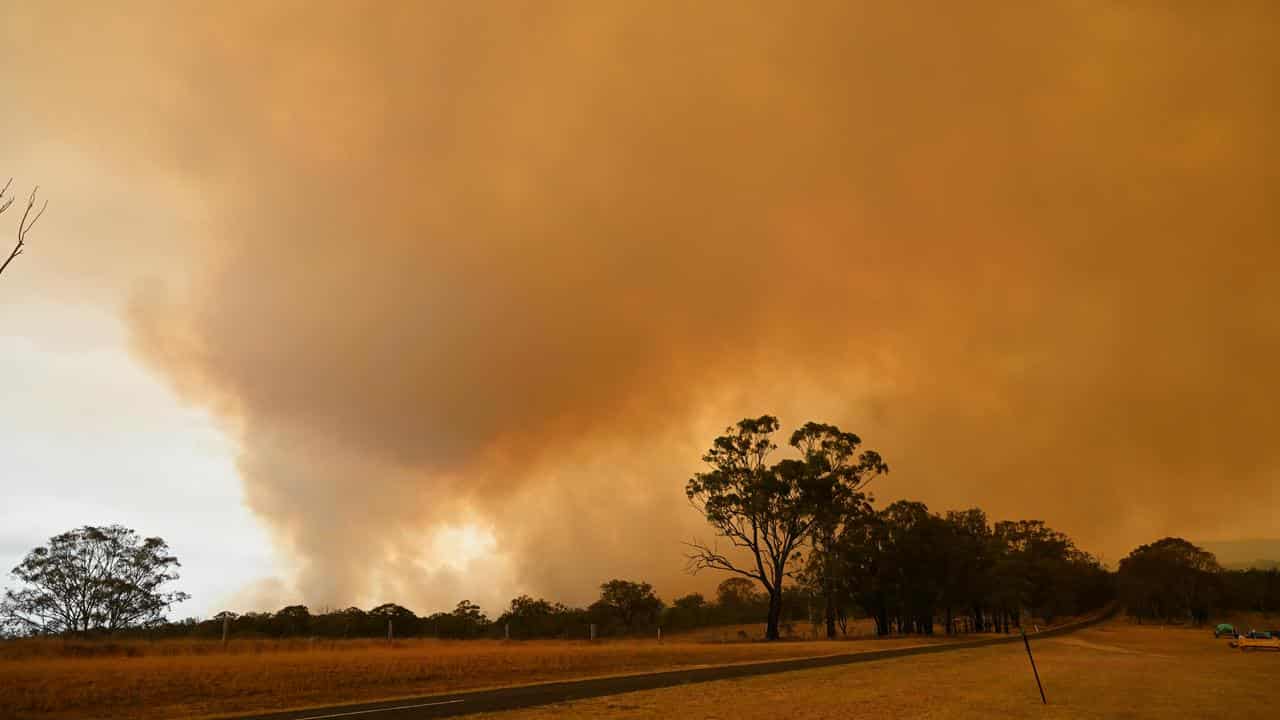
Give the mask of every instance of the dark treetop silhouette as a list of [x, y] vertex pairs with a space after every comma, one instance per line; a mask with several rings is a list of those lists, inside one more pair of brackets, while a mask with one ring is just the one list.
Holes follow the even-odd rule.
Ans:
[[[768, 456], [777, 448], [770, 436], [780, 428], [776, 416], [743, 419], [716, 439], [702, 459], [712, 468], [689, 479], [685, 494], [721, 537], [750, 554], [746, 563], [699, 541], [690, 542], [689, 568], [693, 573], [706, 568], [730, 572], [759, 581], [770, 598], [765, 638], [778, 640], [783, 588], [791, 564], [806, 542], [813, 542], [814, 553], [830, 555], [835, 534], [845, 519], [860, 517], [854, 510], [865, 502], [860, 490], [870, 478], [889, 469], [876, 452], [866, 451], [854, 457], [861, 439], [827, 424], [808, 423], [792, 435], [791, 444], [802, 453], [803, 460], [786, 459], [769, 466]], [[828, 599], [829, 635], [834, 636], [834, 605]], [[832, 583], [825, 578], [821, 586], [830, 592]]]
[[0, 605], [0, 623], [9, 634], [112, 632], [127, 628], [152, 626], [164, 623], [164, 613], [175, 604], [188, 598], [187, 593], [164, 591], [163, 586], [178, 579], [178, 561], [162, 538], [142, 538], [132, 530], [119, 525], [100, 527], [87, 526], [52, 537], [47, 545], [33, 549], [11, 573], [23, 584], [17, 589], [6, 589]]

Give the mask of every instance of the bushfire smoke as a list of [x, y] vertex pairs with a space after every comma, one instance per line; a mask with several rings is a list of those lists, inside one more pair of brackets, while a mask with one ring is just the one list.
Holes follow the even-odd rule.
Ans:
[[[812, 418], [855, 430], [894, 467], [877, 494], [920, 498], [937, 509], [979, 505], [1002, 517], [1041, 517], [1110, 559], [1160, 534], [1213, 537], [1275, 534], [1273, 515], [1224, 513], [1223, 500], [1274, 507], [1280, 478], [1276, 368], [1280, 366], [1280, 217], [1275, 204], [1278, 108], [1275, 6], [965, 3], [303, 3], [148, 10], [126, 23], [117, 11], [84, 9], [69, 26], [58, 8], [29, 4], [0, 33], [24, 62], [38, 64], [54, 41], [66, 54], [28, 77], [0, 70], [33, 98], [31, 112], [12, 122], [62, 134], [129, 174], [171, 173], [197, 185], [209, 211], [182, 239], [183, 270], [137, 285], [128, 311], [138, 353], [192, 401], [214, 408], [238, 441], [249, 502], [298, 564], [300, 594], [314, 605], [389, 599], [428, 609], [501, 587], [580, 601], [609, 576], [647, 578], [666, 594], [691, 586], [682, 569], [680, 540], [709, 532], [685, 502], [682, 486], [717, 431], [747, 414], [778, 413], [787, 429]], [[487, 527], [495, 542], [467, 562], [433, 568], [451, 549], [431, 544], [439, 527]]]

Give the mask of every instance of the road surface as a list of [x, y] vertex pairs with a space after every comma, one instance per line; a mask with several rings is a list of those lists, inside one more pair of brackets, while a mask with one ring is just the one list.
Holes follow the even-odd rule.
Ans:
[[[817, 668], [973, 648], [1020, 641], [1020, 635], [1001, 635], [972, 641], [946, 643], [847, 653], [827, 656], [697, 668], [520, 686], [324, 708], [242, 716], [234, 720], [424, 720], [485, 712], [503, 711], [679, 685]], [[1036, 633], [1031, 637], [1046, 637], [1070, 633], [1109, 618], [1115, 611], [1108, 611], [1092, 619]]]

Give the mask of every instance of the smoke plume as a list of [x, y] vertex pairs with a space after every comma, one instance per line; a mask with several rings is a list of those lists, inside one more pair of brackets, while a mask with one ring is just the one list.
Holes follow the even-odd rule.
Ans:
[[[369, 7], [309, 2], [259, 8], [149, 8], [129, 22], [88, 9], [68, 29], [55, 9], [27, 6], [4, 36], [33, 60], [41, 37], [58, 37], [70, 56], [17, 83], [37, 92], [30, 122], [65, 133], [130, 174], [170, 173], [198, 186], [209, 216], [193, 223], [180, 270], [138, 286], [128, 310], [137, 352], [191, 400], [214, 409], [238, 441], [248, 501], [297, 564], [300, 595], [314, 605], [392, 599], [423, 609], [519, 589], [580, 602], [610, 576], [650, 579], [666, 595], [705, 583], [682, 575], [680, 540], [709, 532], [683, 499], [683, 484], [718, 430], [746, 414], [778, 413], [787, 429], [813, 418], [856, 431], [894, 467], [875, 487], [883, 500], [910, 495], [938, 509], [979, 505], [997, 517], [1040, 517], [1111, 559], [1158, 535], [1274, 535], [1272, 515], [1225, 513], [1223, 502], [1275, 507], [1279, 464], [1276, 366], [1280, 366], [1280, 218], [1276, 209], [1277, 19], [1275, 5], [1069, 4], [1056, 9], [1005, 3], [380, 3]], [[463, 561], [440, 528], [483, 527], [494, 541]], [[96, 108], [91, 128], [73, 102]]]

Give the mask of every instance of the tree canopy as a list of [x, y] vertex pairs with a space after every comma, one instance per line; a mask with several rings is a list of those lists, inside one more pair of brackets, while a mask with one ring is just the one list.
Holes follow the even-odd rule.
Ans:
[[663, 604], [649, 583], [613, 579], [601, 585], [601, 598], [592, 608], [603, 611], [627, 630], [633, 629], [639, 624], [655, 624], [660, 616]]
[[766, 415], [741, 420], [716, 439], [702, 459], [711, 469], [691, 477], [686, 486], [686, 494], [692, 504], [703, 514], [719, 536], [750, 553], [749, 563], [743, 563], [712, 545], [693, 541], [688, 557], [690, 570], [714, 569], [734, 573], [756, 580], [764, 587], [770, 599], [766, 638], [777, 640], [782, 588], [790, 563], [810, 529], [814, 520], [803, 485], [806, 475], [803, 462], [787, 459], [772, 467], [767, 462], [776, 447], [771, 435], [780, 428], [777, 418]]
[[0, 617], [9, 632], [19, 634], [102, 631], [106, 632], [161, 623], [168, 608], [190, 597], [186, 593], [166, 590], [165, 585], [177, 580], [179, 563], [163, 539], [156, 537], [142, 538], [134, 531], [119, 525], [101, 527], [87, 526], [55, 536], [46, 545], [33, 549], [11, 573], [21, 584], [17, 589], [6, 589], [0, 608]]
[[1207, 621], [1214, 600], [1221, 591], [1221, 568], [1213, 554], [1181, 538], [1167, 537], [1139, 547], [1120, 561], [1118, 572], [1121, 596], [1131, 614], [1140, 619], [1155, 619], [1166, 620], [1189, 619], [1199, 624]]
[[800, 452], [807, 474], [805, 486], [814, 520], [809, 538], [811, 552], [806, 570], [810, 581], [821, 593], [824, 603], [824, 618], [827, 638], [835, 638], [838, 613], [836, 595], [839, 570], [836, 549], [841, 534], [856, 524], [865, 522], [870, 500], [864, 489], [876, 477], [888, 472], [888, 466], [877, 452], [869, 450], [857, 452], [862, 440], [856, 435], [829, 424], [807, 422], [792, 434], [789, 444]]
[[[791, 573], [790, 565], [808, 543], [813, 555], [830, 561], [835, 538], [847, 522], [857, 522], [866, 500], [861, 488], [875, 476], [887, 472], [888, 467], [875, 451], [858, 452], [861, 439], [832, 425], [808, 422], [792, 434], [789, 444], [799, 452], [800, 459], [784, 459], [770, 466], [768, 459], [777, 447], [771, 437], [779, 428], [777, 417], [766, 415], [741, 420], [716, 439], [702, 459], [711, 469], [693, 476], [686, 484], [686, 495], [713, 527], [717, 535], [748, 555], [745, 561], [704, 542], [690, 542], [689, 567], [693, 573], [706, 568], [733, 573], [760, 583], [769, 598], [766, 638], [778, 640], [783, 585]], [[830, 599], [834, 581], [829, 561], [813, 565], [825, 596]], [[827, 600], [829, 633], [834, 634], [834, 601]]]

